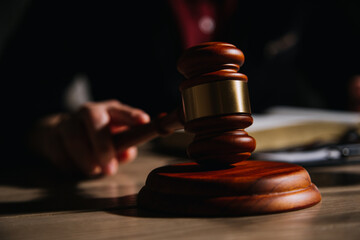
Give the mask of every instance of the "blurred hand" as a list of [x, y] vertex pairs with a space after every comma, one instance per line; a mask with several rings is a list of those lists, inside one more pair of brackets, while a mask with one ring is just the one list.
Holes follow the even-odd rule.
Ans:
[[73, 114], [59, 114], [43, 119], [33, 133], [32, 143], [33, 148], [49, 159], [58, 167], [67, 171], [80, 171], [86, 175], [91, 176], [102, 175], [110, 175], [116, 173], [118, 168], [119, 163], [131, 161], [137, 156], [137, 148], [134, 146], [120, 152], [114, 148], [112, 140], [112, 135], [125, 130], [131, 126], [148, 123], [151, 118], [143, 111], [121, 103], [115, 100], [108, 101], [95, 103], [86, 103], [80, 110]]

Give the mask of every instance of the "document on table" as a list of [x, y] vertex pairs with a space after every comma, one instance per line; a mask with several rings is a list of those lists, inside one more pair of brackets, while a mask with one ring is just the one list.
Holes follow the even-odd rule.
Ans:
[[[351, 129], [358, 133], [360, 132], [360, 114], [352, 112], [332, 111], [317, 109], [286, 107], [275, 107], [270, 109], [265, 113], [252, 115], [254, 120], [253, 125], [245, 129], [250, 135], [256, 139], [256, 148], [254, 152], [254, 158], [264, 160], [264, 159], [300, 163], [309, 163], [321, 161], [332, 160], [335, 162], [339, 160], [350, 159], [349, 157], [344, 157], [338, 149], [329, 148], [331, 144], [338, 141], [345, 133]], [[177, 131], [171, 136], [157, 140], [158, 147], [185, 152], [186, 148], [192, 140], [193, 135], [182, 131]], [[294, 151], [294, 148], [310, 145], [323, 145], [323, 147], [304, 150]], [[359, 147], [354, 145], [351, 149]], [[288, 149], [293, 149], [290, 151], [283, 151]], [[356, 158], [352, 155], [351, 159]]]
[[254, 121], [253, 125], [246, 129], [245, 129], [249, 134], [255, 138], [257, 142], [256, 151], [270, 151], [309, 145], [316, 143], [328, 143], [335, 142], [341, 137], [350, 129], [360, 129], [360, 114], [352, 112], [330, 111], [319, 109], [310, 109], [287, 107], [275, 107], [270, 109], [264, 114], [253, 114]]
[[[254, 116], [254, 124], [246, 130], [257, 140], [257, 149], [254, 154], [253, 158], [264, 160], [290, 162], [305, 165], [328, 164], [333, 164], [357, 161], [360, 161], [360, 139], [359, 135], [360, 123], [360, 114], [352, 112], [330, 111], [318, 109], [310, 109], [283, 107], [275, 107], [267, 111], [267, 114]], [[354, 135], [347, 138], [353, 138], [352, 142], [338, 142], [345, 141], [346, 134], [356, 135], [358, 140], [354, 139]]]

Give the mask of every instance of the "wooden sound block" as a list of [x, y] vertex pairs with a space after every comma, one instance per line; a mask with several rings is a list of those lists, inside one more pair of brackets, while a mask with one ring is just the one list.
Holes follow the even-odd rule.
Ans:
[[287, 163], [263, 161], [243, 161], [222, 169], [203, 166], [196, 163], [188, 163], [172, 165], [158, 168], [152, 171], [147, 178], [146, 184], [139, 193], [138, 198], [139, 207], [150, 210], [186, 216], [236, 216], [275, 213], [306, 208], [314, 205], [321, 201], [321, 196], [316, 186], [312, 183], [308, 172], [302, 167]]

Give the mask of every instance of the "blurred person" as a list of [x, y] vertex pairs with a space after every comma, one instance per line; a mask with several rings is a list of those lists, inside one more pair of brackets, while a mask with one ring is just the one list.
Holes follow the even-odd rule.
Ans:
[[[3, 112], [1, 145], [12, 157], [3, 163], [20, 167], [26, 163], [33, 164], [29, 159], [30, 152], [34, 152], [47, 159], [60, 168], [69, 171], [79, 171], [88, 176], [115, 174], [120, 163], [132, 160], [137, 155], [135, 146], [120, 153], [112, 146], [111, 138], [113, 134], [135, 125], [149, 122], [151, 117], [163, 111], [170, 111], [181, 103], [178, 88], [182, 78], [176, 69], [176, 62], [184, 49], [205, 41], [224, 41], [234, 44], [245, 53], [245, 64], [239, 71], [248, 75], [251, 104], [254, 112], [261, 112], [274, 105], [285, 105], [339, 109], [347, 109], [347, 81], [357, 73], [359, 32], [356, 27], [357, 22], [347, 12], [354, 2], [318, 4], [291, 2], [278, 5], [272, 2], [259, 4], [248, 1], [186, 0], [94, 2], [82, 1], [52, 1], [32, 0], [19, 27], [8, 43], [0, 62], [0, 77], [5, 91], [1, 98]], [[82, 97], [72, 89], [80, 83], [89, 92], [82, 92]], [[73, 92], [79, 98], [69, 102], [69, 92]]]

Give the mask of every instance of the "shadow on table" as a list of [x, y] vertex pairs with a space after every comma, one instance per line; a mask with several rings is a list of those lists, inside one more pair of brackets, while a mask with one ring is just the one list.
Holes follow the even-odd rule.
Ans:
[[320, 188], [331, 187], [349, 186], [356, 185], [360, 184], [360, 173], [338, 172], [310, 172], [312, 182]]
[[[338, 172], [313, 172], [311, 174], [312, 182], [316, 184], [318, 188], [322, 188], [347, 186], [360, 185], [360, 173]], [[159, 218], [164, 217], [168, 218], [181, 217], [189, 217], [187, 216], [175, 216], [170, 214], [158, 212], [154, 212], [142, 209], [136, 207], [132, 208], [122, 208], [124, 207], [116, 208], [110, 209], [109, 213], [116, 214], [124, 216], [129, 216], [147, 218]], [[131, 197], [136, 198], [136, 194], [132, 196], [128, 196], [124, 198]]]
[[[102, 198], [92, 196], [83, 189], [79, 189], [78, 184], [85, 181], [84, 178], [73, 176], [66, 176], [56, 171], [52, 168], [43, 167], [34, 169], [20, 169], [16, 171], [0, 171], [0, 189], [8, 193], [2, 192], [0, 202], [0, 216], [6, 216], [23, 214], [46, 213], [69, 211], [75, 212], [104, 210], [109, 208], [118, 207], [131, 208], [136, 207], [135, 197], [128, 196], [123, 198], [113, 197], [106, 197]], [[109, 188], [116, 188], [116, 186], [109, 184]], [[98, 185], [93, 188], [101, 188]]]
[[[95, 197], [85, 193], [78, 187], [78, 183], [84, 179], [73, 177], [69, 177], [45, 168], [32, 169], [4, 172], [3, 170], [0, 174], [0, 187], [12, 189], [20, 188], [20, 193], [13, 193], [9, 199], [0, 199], [0, 216], [7, 216], [23, 214], [46, 213], [50, 213], [68, 211], [76, 212], [93, 211], [104, 211], [110, 213], [124, 216], [143, 217], [155, 218], [158, 217], [174, 217], [167, 214], [157, 213], [143, 210], [137, 208], [136, 200], [137, 194], [118, 197]], [[312, 180], [319, 188], [341, 186], [360, 185], [360, 173], [338, 172], [313, 172], [311, 175]], [[29, 190], [30, 197], [25, 198], [21, 191], [24, 190]], [[31, 190], [36, 192], [32, 195]], [[120, 191], [117, 196], [121, 195]], [[19, 194], [18, 198], [15, 194]]]

